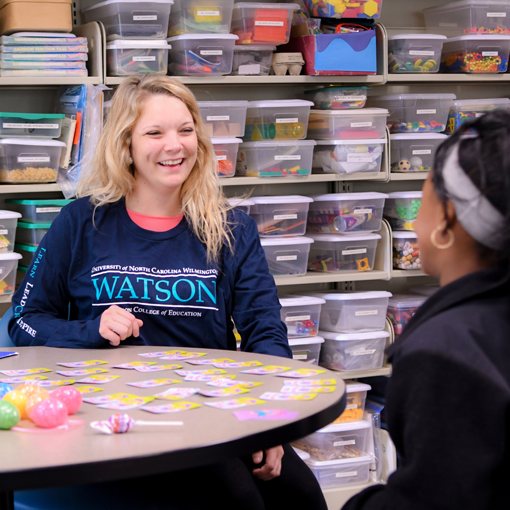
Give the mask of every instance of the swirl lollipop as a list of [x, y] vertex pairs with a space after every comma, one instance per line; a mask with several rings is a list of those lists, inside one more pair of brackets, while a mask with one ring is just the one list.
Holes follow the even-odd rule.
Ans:
[[135, 420], [126, 414], [115, 413], [108, 420], [94, 421], [90, 423], [90, 426], [96, 430], [109, 435], [125, 433], [135, 426], [155, 425], [158, 426], [170, 426], [183, 425], [183, 421], [149, 421]]

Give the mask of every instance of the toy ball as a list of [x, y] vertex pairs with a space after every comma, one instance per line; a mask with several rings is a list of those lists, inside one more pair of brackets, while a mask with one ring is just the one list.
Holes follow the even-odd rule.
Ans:
[[9, 430], [19, 422], [21, 418], [20, 412], [16, 406], [10, 402], [5, 400], [0, 400], [0, 430]]
[[45, 428], [54, 428], [66, 423], [68, 413], [66, 405], [64, 403], [50, 395], [50, 397], [42, 401], [33, 407], [31, 411], [31, 418], [34, 423], [40, 427]]
[[406, 172], [410, 170], [411, 166], [411, 164], [408, 160], [402, 159], [404, 160], [400, 160], [398, 166], [399, 166], [399, 170]]
[[410, 164], [413, 168], [416, 167], [420, 168], [419, 167], [423, 166], [423, 162], [421, 158], [416, 156], [413, 156], [410, 160]]
[[51, 397], [56, 398], [65, 404], [68, 410], [69, 415], [74, 413], [81, 407], [82, 401], [82, 396], [80, 392], [74, 387], [67, 386], [58, 388], [51, 392]]
[[3, 396], [3, 400], [10, 402], [16, 406], [19, 412], [22, 419], [24, 418], [27, 398], [26, 394], [23, 393], [16, 390], [12, 390]]
[[13, 390], [13, 388], [10, 384], [6, 383], [0, 383], [0, 399], [2, 399], [5, 394]]
[[32, 419], [31, 414], [32, 409], [40, 402], [50, 397], [50, 393], [42, 388], [40, 389], [44, 391], [41, 391], [33, 394], [28, 397], [27, 400], [25, 409], [26, 415], [30, 420]]

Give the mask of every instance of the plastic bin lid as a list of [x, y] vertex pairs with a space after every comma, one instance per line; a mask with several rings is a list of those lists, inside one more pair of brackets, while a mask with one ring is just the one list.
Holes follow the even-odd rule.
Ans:
[[197, 101], [199, 108], [212, 108], [217, 107], [221, 108], [240, 107], [247, 108], [250, 102], [246, 100], [236, 100], [232, 101]]
[[371, 455], [367, 454], [358, 457], [352, 458], [348, 458], [336, 460], [324, 461], [315, 461], [310, 458], [304, 461], [307, 464], [315, 468], [341, 466], [353, 464], [367, 464], [371, 463], [372, 459]]
[[400, 34], [389, 36], [387, 40], [400, 40], [404, 39], [409, 40], [415, 39], [424, 40], [445, 40], [448, 38], [444, 35], [432, 34], [420, 34], [415, 33], [411, 34]]
[[22, 256], [21, 254], [10, 252], [12, 253], [0, 253], [0, 260], [18, 260], [22, 258]]
[[240, 38], [236, 35], [232, 34], [215, 34], [211, 33], [209, 34], [183, 34], [176, 36], [170, 37], [166, 39], [169, 42], [181, 40], [206, 40], [210, 39], [221, 40], [237, 40]]
[[5, 203], [11, 203], [25, 205], [59, 205], [63, 206], [68, 204], [74, 201], [74, 199], [7, 199]]
[[390, 141], [407, 140], [424, 140], [435, 139], [439, 140], [439, 139], [443, 140], [449, 137], [448, 135], [437, 133], [425, 133], [421, 134], [417, 133], [399, 133], [397, 134], [390, 134]]
[[449, 38], [445, 41], [445, 44], [461, 41], [493, 41], [491, 42], [500, 41], [510, 41], [510, 36], [506, 35], [463, 35], [460, 36]]
[[354, 140], [317, 140], [317, 145], [363, 145], [382, 144], [386, 144], [388, 140], [384, 139], [358, 139]]
[[370, 233], [365, 234], [310, 234], [310, 236], [314, 241], [325, 242], [349, 242], [354, 241], [377, 240], [382, 238], [379, 234]]
[[257, 51], [276, 51], [276, 46], [253, 45], [236, 45], [234, 48], [234, 52], [238, 52]]
[[269, 3], [247, 2], [234, 3], [234, 8], [243, 8], [266, 9], [280, 9], [295, 10], [299, 10], [300, 8], [299, 4], [276, 3]]
[[229, 198], [228, 201], [230, 205], [234, 207], [241, 206], [250, 206], [255, 204], [251, 199], [237, 198]]
[[271, 246], [292, 245], [298, 245], [311, 244], [315, 241], [309, 237], [299, 236], [294, 237], [290, 237], [270, 238], [261, 238], [260, 240], [262, 246]]
[[64, 147], [67, 145], [62, 141], [42, 139], [20, 138], [5, 138], [0, 140], [0, 144], [10, 145], [33, 146], [45, 146], [60, 147]]
[[[449, 99], [456, 100], [456, 94], [446, 93], [437, 93], [435, 94], [404, 94], [386, 95], [378, 96], [376, 99], [374, 96], [374, 100], [383, 101], [408, 100], [416, 99], [414, 100], [425, 99], [429, 100], [438, 99]], [[482, 37], [481, 35], [476, 37]], [[507, 38], [510, 39], [510, 36]]]
[[402, 239], [417, 239], [418, 237], [416, 233], [417, 232], [407, 231], [393, 231], [392, 234], [393, 238]]
[[52, 32], [17, 32], [4, 37], [33, 37], [37, 38], [42, 37], [49, 38], [53, 38], [57, 37], [62, 38], [73, 39], [77, 37], [75, 34], [66, 33]]
[[299, 296], [285, 295], [281, 297], [280, 296], [279, 300], [282, 307], [301, 306], [317, 305], [324, 304], [326, 301], [322, 298], [317, 297], [313, 296]]
[[288, 339], [289, 346], [295, 346], [308, 345], [321, 344], [325, 342], [324, 338], [317, 336], [313, 337], [309, 337], [297, 338]]
[[507, 0], [462, 0], [455, 2], [451, 2], [446, 5], [432, 7], [422, 10], [422, 12], [436, 12], [449, 11], [453, 9], [464, 7], [473, 7], [478, 6], [487, 7], [491, 5], [507, 7], [509, 5]]
[[51, 227], [51, 223], [36, 223], [25, 221], [19, 221], [17, 226], [19, 227], [17, 228], [32, 229], [48, 229]]
[[21, 216], [21, 214], [17, 212], [6, 210], [0, 210], [0, 219], [11, 219], [20, 218]]
[[416, 198], [422, 198], [424, 192], [420, 191], [402, 191], [400, 192], [392, 192], [388, 194], [388, 198], [390, 199], [409, 198], [411, 199]]
[[452, 108], [465, 106], [474, 107], [478, 106], [485, 107], [489, 105], [494, 105], [495, 108], [504, 105], [508, 107], [510, 103], [510, 99], [506, 98], [486, 98], [482, 99], [457, 100], [452, 102]]
[[324, 433], [341, 432], [345, 432], [370, 428], [371, 424], [364, 420], [359, 420], [359, 421], [347, 423], [330, 424], [323, 428], [316, 431], [316, 433]]
[[306, 106], [313, 106], [314, 104], [313, 102], [305, 100], [293, 99], [287, 100], [271, 100], [249, 101], [249, 108], [273, 108], [277, 107]]
[[313, 293], [313, 295], [321, 298], [327, 301], [349, 301], [371, 299], [388, 298], [392, 296], [392, 293], [385, 291], [367, 291], [365, 292], [357, 292], [335, 293], [329, 292], [331, 293]]
[[298, 456], [303, 460], [311, 459], [310, 458], [310, 454], [299, 449], [293, 446], [292, 447]]
[[288, 195], [284, 196], [265, 196], [251, 197], [251, 200], [256, 204], [287, 204], [304, 203], [308, 203], [313, 202], [312, 198], [306, 196], [294, 195]]
[[332, 194], [316, 195], [312, 195], [313, 200], [314, 202], [327, 201], [359, 200], [372, 199], [386, 199], [390, 195], [376, 192], [361, 192], [359, 193], [340, 193]]
[[351, 91], [358, 90], [367, 90], [369, 86], [345, 86], [347, 87], [341, 86], [330, 86], [328, 87], [324, 87], [316, 89], [310, 90], [303, 92], [306, 94], [316, 93], [325, 91], [334, 90], [347, 90]]
[[322, 337], [326, 340], [337, 341], [347, 341], [370, 340], [382, 338], [388, 338], [390, 335], [390, 333], [384, 330], [377, 331], [363, 332], [351, 333], [349, 334], [345, 333], [329, 332], [320, 330], [319, 332]]
[[118, 39], [111, 42], [107, 42], [106, 49], [169, 49], [172, 47], [164, 40], [122, 40]]
[[275, 147], [301, 146], [314, 146], [317, 144], [315, 140], [277, 140], [275, 141], [267, 141], [245, 142], [243, 144], [243, 148], [252, 148]]
[[23, 244], [16, 243], [15, 245], [15, 249], [17, 249], [30, 252], [36, 252], [38, 248], [39, 247], [35, 246]]
[[331, 116], [346, 116], [348, 117], [353, 115], [356, 116], [383, 116], [381, 115], [388, 116], [389, 114], [389, 110], [382, 108], [362, 108], [358, 109], [336, 110], [324, 110], [314, 109], [310, 110], [310, 114], [322, 115]]
[[409, 294], [397, 294], [390, 298], [389, 301], [388, 307], [397, 308], [420, 307], [427, 299], [428, 297]]
[[53, 119], [61, 119], [65, 118], [65, 114], [36, 114], [18, 113], [4, 112], [0, 112], [0, 118], [8, 118], [13, 117], [20, 118], [28, 120]]
[[371, 386], [369, 384], [357, 382], [355, 381], [346, 380], [345, 382], [344, 380], [346, 387], [346, 393], [351, 393], [363, 391], [367, 391], [371, 390]]
[[237, 138], [231, 137], [211, 137], [210, 139], [212, 144], [214, 145], [221, 144], [238, 144], [242, 143], [242, 140]]
[[[82, 13], [86, 12], [105, 6], [121, 3], [140, 3], [140, 0], [106, 0], [106, 1], [96, 4], [86, 9], [81, 10]], [[144, 3], [155, 3], [168, 4], [172, 5], [174, 2], [174, 0], [148, 0]]]

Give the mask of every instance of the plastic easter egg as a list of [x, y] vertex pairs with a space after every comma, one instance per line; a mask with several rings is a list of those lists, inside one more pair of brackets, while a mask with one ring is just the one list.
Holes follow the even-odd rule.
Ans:
[[3, 396], [3, 400], [10, 402], [16, 406], [19, 412], [22, 419], [23, 419], [25, 415], [25, 410], [27, 397], [24, 393], [14, 390], [7, 393]]
[[67, 408], [64, 403], [50, 395], [50, 397], [40, 402], [31, 409], [31, 420], [38, 426], [44, 428], [54, 428], [64, 424], [67, 420]]
[[72, 414], [78, 410], [81, 406], [82, 402], [82, 395], [76, 388], [69, 386], [60, 387], [51, 392], [51, 397], [56, 398], [65, 404], [68, 410], [68, 415]]
[[10, 384], [6, 383], [0, 383], [0, 399], [2, 399], [5, 394], [13, 390], [13, 388]]
[[18, 409], [15, 405], [8, 401], [4, 400], [0, 400], [0, 430], [8, 430], [14, 426], [20, 421], [21, 417]]
[[16, 391], [20, 392], [24, 394], [28, 397], [35, 393], [39, 390], [39, 385], [38, 387], [36, 383], [26, 383], [16, 387]]
[[50, 397], [50, 393], [46, 390], [40, 387], [40, 391], [31, 395], [27, 399], [26, 405], [25, 409], [26, 415], [31, 421], [31, 412], [34, 407], [40, 402]]

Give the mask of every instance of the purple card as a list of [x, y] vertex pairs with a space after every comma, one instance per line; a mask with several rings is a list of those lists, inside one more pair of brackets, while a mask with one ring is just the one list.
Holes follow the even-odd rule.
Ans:
[[253, 420], [292, 420], [296, 419], [299, 413], [294, 411], [290, 411], [282, 409], [265, 409], [255, 410], [246, 410], [234, 411], [233, 413], [240, 421]]

